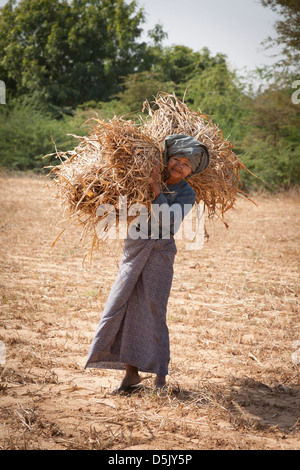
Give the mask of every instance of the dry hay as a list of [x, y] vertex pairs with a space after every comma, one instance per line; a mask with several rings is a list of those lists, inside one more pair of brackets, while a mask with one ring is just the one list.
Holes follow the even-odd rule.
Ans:
[[[135, 204], [144, 204], [150, 209], [152, 196], [151, 187], [149, 183], [154, 165], [161, 160], [161, 152], [159, 144], [131, 121], [118, 120], [114, 119], [106, 122], [97, 119], [93, 119], [94, 124], [88, 136], [81, 137], [75, 136], [80, 140], [80, 144], [72, 151], [56, 153], [62, 163], [52, 168], [50, 174], [55, 176], [54, 179], [57, 189], [56, 197], [60, 200], [67, 214], [68, 218], [84, 226], [83, 240], [89, 232], [93, 234], [93, 244], [98, 240], [96, 228], [100, 220], [106, 217], [106, 212], [101, 216], [97, 214], [98, 206], [106, 207], [109, 213], [109, 206], [115, 209], [116, 223], [119, 219], [119, 197], [127, 197], [127, 210]], [[128, 216], [128, 221], [132, 220]]]
[[206, 145], [209, 151], [210, 159], [209, 165], [203, 173], [195, 175], [189, 178], [188, 181], [195, 191], [197, 195], [197, 202], [203, 201], [207, 209], [210, 216], [219, 215], [223, 218], [225, 212], [234, 206], [239, 189], [240, 183], [240, 171], [246, 169], [245, 165], [240, 161], [233, 151], [233, 145], [228, 141], [223, 139], [223, 133], [206, 115], [192, 110], [184, 103], [179, 100], [176, 96], [165, 93], [160, 93], [153, 103], [152, 108], [148, 102], [144, 102], [144, 107], [148, 112], [151, 120], [144, 123], [148, 133], [162, 143], [167, 135], [178, 134], [184, 134], [193, 137], [200, 142]]
[[97, 215], [97, 210], [100, 205], [111, 205], [115, 210], [118, 217], [119, 203], [119, 196], [127, 196], [127, 209], [136, 204], [144, 204], [150, 209], [152, 194], [150, 181], [153, 168], [157, 161], [161, 161], [161, 183], [165, 180], [166, 170], [163, 166], [162, 157], [165, 136], [172, 134], [184, 134], [192, 136], [207, 146], [210, 156], [209, 167], [202, 173], [191, 177], [187, 180], [197, 193], [197, 202], [203, 201], [209, 216], [216, 215], [223, 219], [226, 211], [234, 206], [240, 184], [239, 171], [246, 168], [233, 152], [233, 145], [223, 138], [222, 131], [205, 115], [192, 110], [173, 95], [161, 92], [156, 98], [151, 107], [149, 103], [145, 101], [143, 110], [148, 110], [147, 118], [140, 117], [140, 123], [115, 118], [106, 122], [94, 118], [91, 132], [85, 137], [77, 137], [80, 141], [79, 145], [72, 151], [56, 153], [61, 163], [51, 169], [51, 174], [55, 176], [54, 181], [57, 187], [57, 195], [71, 220], [84, 226], [83, 240], [89, 234], [93, 234], [93, 247], [99, 240], [96, 229], [99, 222], [104, 216]]

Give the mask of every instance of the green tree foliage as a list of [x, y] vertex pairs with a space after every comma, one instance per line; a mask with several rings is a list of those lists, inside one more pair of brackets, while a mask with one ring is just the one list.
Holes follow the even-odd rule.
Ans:
[[204, 48], [200, 51], [193, 51], [192, 49], [182, 45], [175, 45], [173, 46], [164, 48], [160, 53], [152, 67], [155, 72], [160, 75], [161, 79], [165, 81], [170, 81], [176, 84], [187, 83], [191, 78], [207, 69], [208, 67], [212, 67], [218, 64], [225, 64], [226, 56], [222, 54], [218, 54], [212, 57], [208, 48]]
[[237, 142], [241, 140], [245, 131], [242, 120], [248, 116], [248, 107], [250, 99], [246, 92], [245, 87], [238, 78], [235, 72], [230, 71], [224, 60], [205, 69], [201, 74], [197, 74], [191, 81], [187, 93], [187, 97], [194, 107], [211, 117], [222, 130], [225, 137], [229, 136]]
[[124, 78], [123, 83], [124, 90], [117, 95], [121, 104], [130, 112], [135, 112], [140, 113], [142, 109], [142, 105], [145, 100], [152, 101], [159, 91], [168, 90], [174, 90], [176, 84], [162, 80], [160, 74], [149, 71], [144, 71], [139, 73], [131, 74]]
[[117, 92], [120, 77], [134, 71], [139, 64], [144, 45], [136, 42], [142, 31], [140, 25], [144, 20], [143, 11], [137, 9], [135, 0], [129, 3], [122, 0], [22, 0], [18, 3], [14, 0], [10, 0], [0, 11], [0, 48], [2, 52], [0, 59], [0, 67], [1, 77], [7, 84], [10, 96], [22, 96], [29, 93], [38, 99], [56, 106], [68, 106], [75, 107], [80, 103], [93, 99], [106, 100], [112, 92]]
[[[292, 92], [290, 87], [286, 86], [285, 88], [280, 87], [276, 84], [272, 84], [265, 90], [250, 101], [248, 106], [249, 114], [247, 118], [247, 125], [245, 135], [241, 145], [244, 150], [244, 155], [243, 159], [250, 170], [262, 179], [256, 181], [257, 186], [265, 186], [269, 189], [287, 188], [299, 183], [300, 179], [300, 137], [299, 133], [300, 123], [300, 112], [299, 105], [294, 104], [291, 99]], [[247, 183], [253, 180], [247, 174]]]
[[[229, 74], [226, 64], [226, 57], [220, 53], [215, 56], [211, 56], [210, 52], [206, 47], [197, 53], [190, 48], [180, 45], [163, 48], [160, 41], [164, 37], [160, 29], [158, 29], [159, 34], [154, 46], [149, 46], [146, 52], [147, 62], [151, 56], [151, 61], [149, 69], [129, 75], [123, 79], [122, 86], [123, 90], [116, 95], [122, 103], [128, 107], [131, 111], [140, 110], [142, 104], [145, 99], [152, 100], [155, 95], [160, 91], [166, 91], [173, 92], [182, 97], [186, 94], [186, 103], [199, 106], [199, 99], [202, 100], [206, 97], [206, 93], [203, 93], [204, 89], [200, 84], [201, 91], [200, 94], [196, 84], [201, 82], [202, 77], [207, 73], [208, 76], [214, 74], [221, 83], [223, 73]], [[209, 85], [213, 85], [216, 93], [220, 93], [220, 83], [207, 83], [205, 90], [210, 89]], [[204, 100], [204, 106], [209, 107], [210, 100]], [[188, 87], [189, 92], [185, 93]]]
[[252, 126], [256, 129], [257, 136], [264, 140], [268, 138], [272, 146], [276, 147], [279, 140], [283, 138], [292, 143], [295, 142], [300, 141], [300, 136], [296, 138], [296, 134], [292, 131], [300, 127], [300, 113], [298, 109], [298, 105], [293, 104], [291, 97], [291, 92], [290, 88], [280, 89], [275, 83], [266, 90], [264, 92], [253, 99], [250, 106], [251, 111], [250, 118]]
[[75, 139], [70, 134], [84, 135], [88, 131], [84, 125], [86, 118], [84, 114], [78, 113], [76, 117], [64, 116], [61, 120], [54, 119], [52, 115], [44, 109], [37, 108], [30, 100], [19, 101], [15, 100], [10, 102], [10, 104], [0, 107], [0, 140], [1, 144], [0, 157], [0, 167], [10, 169], [24, 171], [39, 171], [45, 166], [55, 161], [55, 157], [51, 157], [43, 159], [44, 155], [55, 153], [55, 146], [60, 150], [67, 150], [74, 147], [77, 143]]
[[263, 6], [272, 8], [275, 11], [280, 14], [281, 18], [275, 22], [275, 29], [278, 35], [276, 38], [268, 38], [267, 41], [270, 46], [277, 45], [283, 47], [282, 51], [286, 58], [285, 62], [289, 65], [293, 64], [299, 67], [300, 57], [300, 4], [299, 0], [260, 0]]
[[[5, 81], [7, 104], [0, 106], [0, 166], [20, 170], [41, 170], [51, 159], [42, 159], [43, 155], [55, 152], [54, 142], [59, 150], [69, 150], [78, 142], [67, 134], [86, 134], [89, 128], [82, 126], [86, 119], [96, 117], [105, 119], [128, 114], [132, 120], [141, 112], [144, 99], [150, 101], [159, 91], [174, 92], [192, 108], [200, 111], [212, 118], [235, 147], [235, 151], [257, 178], [246, 172], [241, 176], [247, 190], [259, 187], [274, 190], [300, 184], [300, 105], [292, 101], [296, 79], [293, 69], [264, 67], [256, 73], [256, 82], [265, 84], [253, 91], [249, 77], [242, 77], [228, 68], [226, 55], [220, 54], [212, 55], [207, 47], [196, 52], [183, 45], [163, 46], [166, 34], [158, 23], [148, 34], [150, 43], [139, 41], [144, 14], [135, 0], [31, 0], [9, 0], [0, 13], [0, 79]], [[261, 0], [267, 6], [280, 9], [284, 21], [290, 13], [291, 22], [280, 32], [286, 36], [282, 43], [290, 52], [290, 63], [294, 65], [299, 49], [297, 40], [298, 2], [291, 0]]]

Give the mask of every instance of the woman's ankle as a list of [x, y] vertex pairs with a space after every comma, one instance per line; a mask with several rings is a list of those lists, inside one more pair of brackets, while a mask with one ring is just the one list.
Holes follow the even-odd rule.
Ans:
[[124, 365], [126, 366], [126, 376], [129, 377], [135, 377], [139, 376], [138, 369], [138, 368], [129, 364]]
[[158, 388], [161, 388], [165, 386], [166, 385], [166, 381], [165, 376], [156, 376], [155, 382], [155, 386]]

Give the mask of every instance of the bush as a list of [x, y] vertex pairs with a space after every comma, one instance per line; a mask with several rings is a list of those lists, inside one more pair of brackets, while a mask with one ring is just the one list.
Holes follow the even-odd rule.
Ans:
[[300, 162], [299, 158], [300, 152], [300, 145], [295, 146], [283, 139], [278, 142], [276, 146], [270, 144], [269, 139], [264, 140], [258, 139], [250, 144], [243, 156], [240, 157], [250, 171], [257, 176], [255, 177], [248, 172], [242, 174], [242, 181], [246, 188], [266, 189], [271, 191], [275, 191], [281, 189], [287, 189], [298, 184], [300, 180]]
[[1, 145], [0, 154], [0, 166], [5, 169], [41, 171], [44, 166], [55, 160], [54, 157], [43, 159], [43, 156], [55, 152], [55, 144], [59, 150], [66, 150], [74, 147], [75, 138], [65, 134], [72, 133], [79, 133], [83, 134], [87, 131], [81, 126], [84, 121], [84, 115], [80, 115], [77, 120], [69, 116], [62, 118], [58, 120], [53, 118], [50, 113], [37, 108], [29, 104], [16, 102], [12, 105], [0, 106], [0, 141]]

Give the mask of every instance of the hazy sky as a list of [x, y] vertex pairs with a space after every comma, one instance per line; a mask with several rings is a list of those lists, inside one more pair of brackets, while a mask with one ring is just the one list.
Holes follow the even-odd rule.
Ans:
[[[181, 44], [189, 47], [196, 51], [206, 47], [214, 54], [218, 52], [224, 53], [228, 56], [228, 60], [232, 67], [240, 70], [245, 67], [249, 70], [254, 70], [256, 66], [268, 65], [275, 62], [275, 58], [270, 58], [271, 52], [263, 49], [261, 42], [269, 36], [277, 36], [273, 27], [277, 16], [268, 8], [262, 7], [259, 0], [138, 0], [138, 4], [146, 10], [146, 22], [143, 27], [145, 31], [152, 29], [156, 23], [161, 23], [164, 31], [168, 33], [168, 38], [163, 45]], [[5, 4], [7, 0], [0, 0], [0, 7]], [[149, 41], [148, 37], [144, 34], [143, 39]]]
[[259, 0], [139, 0], [139, 5], [144, 7], [147, 14], [147, 23], [145, 27], [147, 31], [157, 23], [161, 23], [164, 31], [168, 33], [168, 39], [163, 45], [182, 44], [195, 50], [199, 50], [206, 46], [214, 54], [218, 52], [225, 53], [231, 65], [239, 69], [246, 67], [251, 70], [258, 66], [274, 63], [275, 59], [270, 57], [274, 51], [266, 50], [261, 46], [261, 42], [269, 36], [277, 37], [274, 28], [274, 24], [277, 17], [271, 9], [262, 7]]

